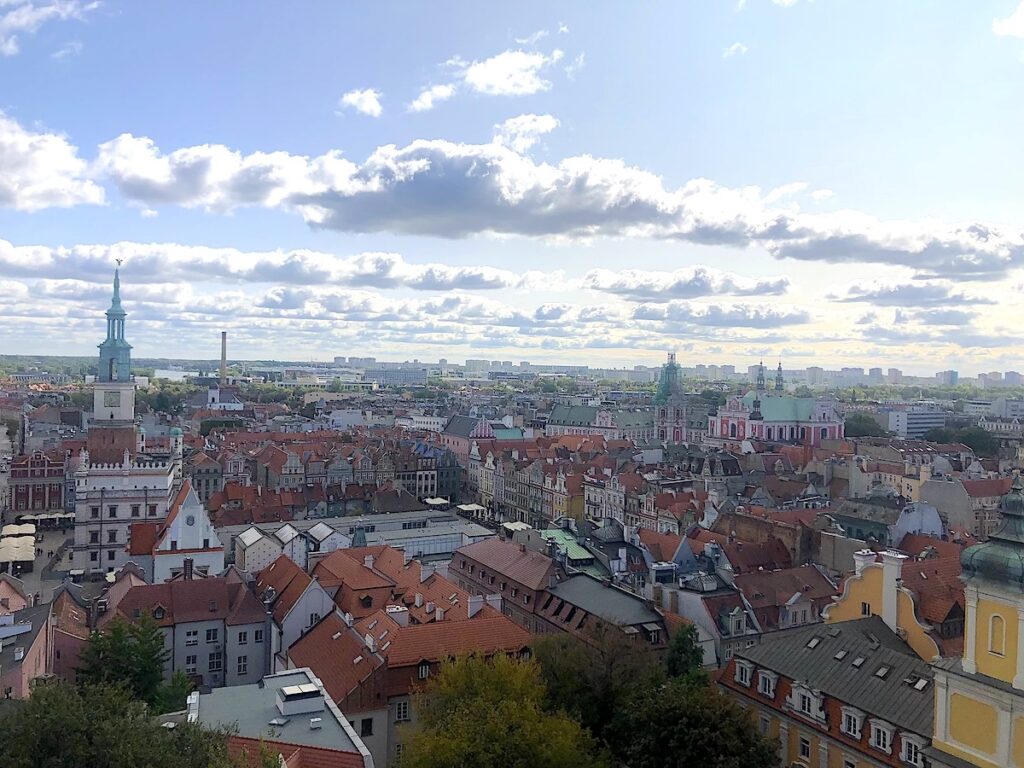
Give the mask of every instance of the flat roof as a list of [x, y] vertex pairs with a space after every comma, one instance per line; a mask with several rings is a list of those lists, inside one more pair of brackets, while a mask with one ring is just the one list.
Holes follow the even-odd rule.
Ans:
[[[197, 721], [208, 726], [235, 726], [238, 736], [256, 739], [263, 738], [292, 744], [359, 753], [360, 749], [350, 733], [351, 728], [342, 714], [341, 721], [336, 715], [341, 713], [328, 703], [322, 711], [282, 717], [276, 703], [279, 689], [316, 684], [316, 678], [305, 667], [265, 677], [261, 683], [218, 688], [200, 696]], [[321, 718], [320, 728], [311, 729], [310, 718]], [[282, 724], [271, 724], [271, 720], [288, 720]], [[330, 697], [324, 692], [326, 702], [330, 702]]]

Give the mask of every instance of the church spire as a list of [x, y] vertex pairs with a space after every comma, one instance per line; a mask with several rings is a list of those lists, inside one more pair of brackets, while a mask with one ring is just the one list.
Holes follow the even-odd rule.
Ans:
[[126, 313], [121, 305], [119, 271], [120, 259], [115, 270], [113, 284], [113, 291], [110, 308], [106, 311], [107, 325], [106, 339], [99, 345], [100, 353], [98, 381], [105, 382], [130, 381], [130, 346], [125, 339], [125, 323]]
[[777, 369], [776, 373], [775, 382], [775, 391], [780, 392], [784, 392], [784, 386], [783, 371], [780, 358]]
[[756, 391], [766, 391], [765, 372], [765, 368], [762, 360], [759, 364], [756, 382]]

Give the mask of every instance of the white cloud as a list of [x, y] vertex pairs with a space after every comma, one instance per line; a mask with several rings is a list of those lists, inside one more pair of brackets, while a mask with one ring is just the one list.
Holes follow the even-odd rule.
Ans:
[[555, 164], [538, 163], [499, 139], [483, 145], [418, 139], [405, 146], [381, 145], [362, 163], [351, 162], [336, 150], [314, 158], [278, 152], [244, 155], [221, 145], [199, 145], [164, 154], [148, 139], [125, 135], [101, 145], [96, 167], [133, 202], [150, 206], [171, 203], [225, 212], [240, 206], [259, 205], [297, 211], [312, 226], [351, 232], [388, 232], [458, 238], [483, 233], [578, 239], [602, 236], [668, 239], [708, 245], [761, 246], [774, 256], [809, 261], [892, 264], [917, 270], [920, 275], [955, 275], [960, 279], [980, 279], [1024, 265], [1024, 240], [1018, 232], [1006, 233], [982, 222], [968, 222], [952, 226], [933, 221], [882, 221], [854, 210], [803, 214], [794, 204], [780, 209], [757, 187], [727, 188], [707, 179], [693, 179], [677, 188], [667, 188], [659, 176], [617, 160], [586, 155], [563, 158]]
[[574, 80], [579, 71], [582, 70], [585, 65], [585, 54], [581, 51], [564, 69], [565, 73], [569, 80]]
[[1024, 0], [1021, 1], [1015, 11], [1005, 18], [993, 20], [992, 27], [993, 33], [998, 36], [1008, 36], [1024, 38]]
[[339, 102], [340, 106], [354, 109], [360, 113], [374, 117], [379, 117], [382, 113], [383, 109], [381, 103], [381, 93], [373, 88], [357, 89], [344, 93]]
[[528, 36], [521, 38], [515, 38], [515, 42], [520, 45], [535, 46], [540, 40], [549, 36], [548, 30], [540, 29]]
[[834, 192], [829, 189], [818, 189], [811, 192], [811, 197], [816, 201], [824, 201], [830, 199], [834, 196]]
[[723, 49], [722, 55], [724, 59], [737, 55], [745, 54], [749, 50], [747, 45], [740, 42], [736, 42]]
[[71, 41], [52, 53], [50, 57], [58, 61], [80, 55], [84, 46], [80, 41]]
[[569, 27], [564, 23], [559, 23], [558, 28], [558, 34], [569, 34]]
[[431, 109], [437, 104], [451, 98], [455, 93], [455, 86], [451, 84], [440, 84], [431, 86], [421, 91], [415, 100], [408, 105], [409, 111], [416, 112], [427, 111]]
[[560, 125], [559, 121], [551, 115], [524, 114], [506, 120], [502, 123], [495, 126], [495, 141], [511, 148], [518, 153], [525, 153], [538, 141], [541, 136], [551, 132]]
[[49, 2], [37, 2], [33, 0], [3, 0], [0, 4], [0, 55], [12, 56], [20, 52], [19, 34], [33, 34], [43, 25], [49, 22], [83, 18], [86, 13], [94, 10], [99, 6], [99, 2], [84, 2], [80, 0], [53, 0]]
[[34, 132], [23, 127], [19, 123], [0, 112], [0, 206], [29, 212], [52, 207], [67, 207], [79, 204], [98, 204], [104, 201], [103, 189], [88, 177], [86, 163], [78, 157], [78, 149], [62, 135], [50, 132]]
[[547, 68], [561, 60], [563, 56], [562, 51], [556, 49], [549, 55], [537, 51], [509, 50], [487, 59], [467, 64], [462, 73], [462, 78], [466, 85], [476, 92], [489, 95], [521, 96], [528, 95], [547, 90], [551, 87], [551, 82], [542, 78], [541, 73]]
[[690, 299], [729, 294], [747, 296], [771, 296], [785, 294], [790, 283], [787, 277], [760, 279], [748, 278], [711, 267], [695, 266], [669, 272], [628, 269], [617, 272], [605, 269], [594, 269], [584, 275], [582, 283], [584, 288], [608, 293], [636, 301], [668, 301], [672, 299]]

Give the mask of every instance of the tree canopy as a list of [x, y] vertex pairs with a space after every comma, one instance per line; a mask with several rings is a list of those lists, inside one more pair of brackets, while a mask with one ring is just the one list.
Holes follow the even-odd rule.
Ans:
[[130, 623], [118, 618], [107, 627], [105, 632], [94, 632], [82, 650], [77, 671], [78, 679], [83, 686], [110, 685], [121, 686], [135, 698], [149, 705], [159, 712], [173, 711], [184, 706], [184, 701], [191, 688], [189, 681], [179, 674], [168, 683], [164, 681], [163, 669], [171, 653], [165, 648], [161, 631], [152, 619], [144, 616], [139, 622]]
[[599, 739], [604, 739], [616, 712], [641, 689], [656, 686], [664, 680], [665, 672], [660, 661], [646, 645], [638, 646], [616, 627], [598, 622], [591, 627], [586, 642], [562, 633], [545, 636], [536, 642], [534, 650], [547, 690], [550, 709], [565, 711], [575, 717]]
[[227, 748], [227, 732], [208, 730], [197, 725], [183, 723], [172, 729], [164, 728], [144, 703], [134, 699], [126, 688], [106, 685], [87, 685], [77, 689], [64, 683], [51, 681], [35, 685], [28, 699], [10, 704], [0, 716], [0, 740], [5, 768], [80, 768], [87, 766], [111, 768], [227, 768], [233, 764]]
[[671, 681], [660, 688], [646, 688], [617, 714], [614, 731], [624, 736], [615, 742], [617, 759], [630, 768], [680, 768], [699, 765], [705, 768], [778, 768], [778, 743], [761, 735], [754, 726], [750, 713], [731, 699], [704, 685], [698, 685], [685, 677]]
[[976, 455], [984, 457], [995, 457], [998, 453], [998, 442], [992, 434], [979, 427], [974, 426], [961, 429], [937, 428], [930, 430], [923, 436], [925, 440], [941, 443], [962, 443], [972, 449]]
[[472, 656], [445, 663], [413, 701], [419, 723], [404, 747], [401, 768], [458, 768], [464, 766], [479, 768], [594, 768], [605, 764], [592, 739], [578, 723], [564, 713], [544, 711], [545, 689], [538, 665], [534, 661], [520, 660], [499, 654], [491, 659]]
[[665, 658], [666, 671], [671, 678], [691, 677], [701, 675], [704, 661], [703, 650], [699, 644], [696, 625], [688, 624], [678, 628], [672, 636]]
[[866, 413], [856, 412], [852, 412], [845, 417], [844, 424], [844, 432], [847, 437], [881, 437], [890, 434], [877, 421]]

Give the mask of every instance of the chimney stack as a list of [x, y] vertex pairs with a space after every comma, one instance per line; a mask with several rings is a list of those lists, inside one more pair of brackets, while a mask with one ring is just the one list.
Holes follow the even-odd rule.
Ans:
[[222, 330], [221, 337], [221, 356], [219, 377], [221, 386], [227, 386], [227, 332]]
[[193, 559], [189, 557], [183, 558], [183, 571], [182, 578], [186, 581], [191, 581], [193, 578]]

